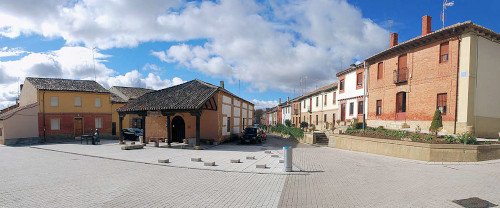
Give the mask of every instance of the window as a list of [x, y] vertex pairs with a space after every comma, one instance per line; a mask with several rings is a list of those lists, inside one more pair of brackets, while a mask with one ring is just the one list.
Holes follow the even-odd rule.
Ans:
[[363, 114], [364, 106], [363, 108], [364, 104], [363, 101], [358, 101], [358, 114]]
[[3, 136], [3, 130], [4, 129], [0, 128], [0, 136]]
[[50, 122], [51, 126], [51, 130], [60, 130], [60, 119], [58, 118], [54, 118], [56, 119], [51, 119]]
[[336, 104], [336, 92], [333, 92], [333, 104]]
[[397, 73], [395, 77], [395, 83], [403, 83], [408, 81], [408, 77], [407, 58], [407, 54], [404, 54], [398, 57], [398, 68]]
[[81, 97], [75, 97], [74, 102], [74, 106], [77, 107], [81, 107], [82, 106], [81, 101]]
[[340, 79], [339, 84], [339, 88], [340, 92], [343, 92], [344, 91], [344, 87], [345, 81], [344, 79]]
[[58, 97], [51, 97], [50, 102], [51, 102], [51, 106], [53, 107], [57, 107], [59, 102], [59, 101]]
[[357, 82], [357, 87], [362, 87], [363, 81], [363, 73], [361, 72], [359, 73], [357, 73], [356, 84]]
[[351, 102], [349, 106], [349, 115], [353, 115], [354, 109], [354, 102]]
[[332, 123], [334, 126], [335, 123], [335, 118], [336, 120], [335, 116], [336, 118], [335, 114], [336, 113], [332, 114]]
[[102, 118], [95, 118], [95, 128], [98, 129], [103, 128], [102, 124], [103, 122], [102, 123]]
[[440, 63], [447, 62], [449, 58], [449, 42], [445, 42], [445, 43], [440, 44], [440, 54], [439, 61]]
[[323, 122], [327, 122], [327, 114], [324, 114], [324, 118]]
[[320, 106], [319, 105], [319, 97], [316, 97], [316, 107]]
[[245, 127], [245, 119], [242, 119], [242, 125], [244, 129]]
[[227, 117], [227, 127], [226, 131], [229, 132], [230, 132], [230, 117]]
[[324, 95], [324, 104], [326, 107], [327, 103], [327, 95]]
[[437, 97], [437, 109], [439, 109], [440, 110], [442, 115], [446, 115], [447, 111], [447, 94], [445, 93], [441, 93], [443, 94], [438, 94]]
[[95, 101], [95, 107], [101, 107], [101, 99], [100, 98], [96, 98]]
[[382, 79], [383, 77], [383, 62], [379, 62], [378, 64], [377, 75], [377, 79]]
[[318, 125], [318, 115], [315, 116], [316, 119], [315, 124]]
[[303, 104], [305, 110], [306, 107], [306, 100], [303, 100]]
[[376, 103], [376, 115], [379, 116], [380, 116], [382, 112], [381, 113], [382, 109], [382, 100], [377, 100]]

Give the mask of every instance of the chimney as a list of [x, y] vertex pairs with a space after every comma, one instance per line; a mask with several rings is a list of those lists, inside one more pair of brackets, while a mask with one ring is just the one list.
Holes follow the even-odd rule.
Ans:
[[279, 98], [279, 104], [281, 104], [281, 98]]
[[224, 81], [220, 81], [220, 87], [223, 88], [224, 88]]
[[426, 15], [422, 17], [422, 36], [426, 35], [432, 32], [431, 21], [432, 23], [432, 17], [427, 15]]
[[398, 34], [396, 33], [391, 33], [390, 38], [390, 46], [391, 48], [397, 45], [398, 45]]

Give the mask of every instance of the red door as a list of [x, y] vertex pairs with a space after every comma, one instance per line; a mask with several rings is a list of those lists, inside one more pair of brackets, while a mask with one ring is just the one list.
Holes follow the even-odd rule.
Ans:
[[407, 55], [405, 54], [398, 57], [398, 68], [397, 83], [400, 83], [407, 82], [408, 78], [407, 58]]
[[396, 120], [406, 120], [406, 114], [407, 110], [406, 101], [406, 92], [398, 92], [396, 95]]
[[346, 114], [345, 116], [346, 112], [346, 105], [347, 104], [343, 103], [341, 105], [341, 119], [339, 120], [344, 121], [345, 121], [345, 118]]

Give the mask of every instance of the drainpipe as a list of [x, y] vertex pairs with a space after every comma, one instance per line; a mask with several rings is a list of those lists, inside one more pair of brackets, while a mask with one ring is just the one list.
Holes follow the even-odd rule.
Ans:
[[[454, 129], [453, 134], [456, 134], [457, 130], [458, 112], [458, 96], [459, 86], [460, 68], [459, 63], [460, 65], [460, 49], [461, 41], [460, 36], [457, 36], [458, 42], [458, 50], [457, 55], [458, 53], [457, 62], [457, 70], [456, 87], [456, 91], [455, 110]], [[469, 72], [470, 74], [470, 70], [469, 68]]]
[[367, 102], [367, 96], [368, 72], [368, 68], [369, 68], [366, 61], [364, 61], [364, 72], [363, 89], [364, 87], [363, 96], [363, 104], [364, 102], [363, 109], [363, 123], [362, 128], [363, 126], [363, 131], [365, 130], [366, 126], [366, 111], [368, 103]]
[[45, 143], [46, 140], [46, 126], [45, 109], [45, 91], [43, 91], [42, 98], [42, 109], [43, 125], [43, 139]]

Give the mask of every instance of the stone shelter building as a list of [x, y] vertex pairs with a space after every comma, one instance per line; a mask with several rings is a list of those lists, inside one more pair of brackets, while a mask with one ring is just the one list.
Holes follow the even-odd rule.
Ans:
[[143, 127], [146, 140], [167, 140], [168, 143], [175, 142], [183, 142], [184, 139], [193, 140], [195, 147], [199, 148], [202, 140], [219, 143], [224, 141], [230, 139], [231, 135], [243, 133], [244, 128], [252, 125], [254, 104], [239, 97], [224, 88], [223, 81], [219, 87], [196, 79], [185, 83], [160, 90], [149, 92], [145, 94], [117, 109], [119, 116], [119, 128], [123, 127], [123, 120], [126, 114], [136, 114], [144, 118]]
[[[119, 116], [116, 110], [124, 105], [130, 101], [138, 98], [146, 93], [154, 91], [155, 90], [150, 89], [135, 87], [112, 86], [109, 90], [111, 93], [112, 122], [112, 135], [117, 135], [117, 132], [121, 130], [118, 128]], [[134, 114], [127, 114], [123, 120], [122, 128], [141, 128], [143, 120], [141, 116]]]

